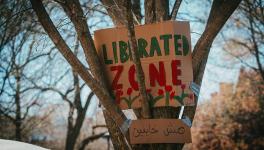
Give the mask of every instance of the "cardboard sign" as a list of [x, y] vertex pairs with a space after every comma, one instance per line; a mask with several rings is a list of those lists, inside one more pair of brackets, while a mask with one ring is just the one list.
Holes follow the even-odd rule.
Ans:
[[191, 143], [191, 134], [190, 127], [185, 124], [182, 120], [178, 119], [148, 119], [144, 120], [137, 120], [133, 121], [129, 129], [130, 139], [131, 144], [135, 144], [154, 143]]
[[[188, 22], [167, 21], [167, 22], [145, 25], [136, 26], [135, 29], [138, 47], [142, 65], [145, 76], [147, 91], [151, 98], [151, 102], [150, 103], [152, 107], [167, 106], [171, 106], [176, 107], [184, 105], [194, 105], [193, 93], [187, 88], [193, 79], [192, 68], [191, 53], [190, 30]], [[132, 61], [130, 46], [128, 40], [128, 35], [125, 27], [116, 27], [118, 28], [104, 29], [95, 31], [95, 45], [101, 60], [104, 65], [105, 72], [108, 78], [109, 84], [113, 92], [113, 96], [121, 109], [137, 108], [141, 107], [138, 83], [136, 77], [135, 67]]]

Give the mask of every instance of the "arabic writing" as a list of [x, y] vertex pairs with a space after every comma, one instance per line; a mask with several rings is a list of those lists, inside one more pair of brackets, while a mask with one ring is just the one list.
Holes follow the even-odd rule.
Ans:
[[163, 133], [164, 136], [169, 136], [175, 134], [184, 134], [185, 132], [185, 128], [182, 126], [178, 126], [171, 124], [169, 124], [166, 128], [160, 129], [161, 130], [163, 131], [159, 131], [159, 129], [159, 128], [155, 128], [154, 126], [151, 126], [151, 124], [147, 124], [149, 125], [138, 128], [133, 128], [133, 136], [136, 137], [150, 136], [154, 134], [158, 134], [159, 132]]
[[150, 123], [147, 128], [142, 128], [144, 129], [141, 128], [137, 129], [139, 128], [134, 128], [133, 135], [134, 137], [145, 136], [149, 136], [149, 135], [157, 133], [158, 131], [155, 127], [151, 127]]
[[185, 128], [182, 126], [178, 126], [178, 127], [174, 125], [174, 127], [172, 124], [168, 124], [170, 125], [165, 129], [167, 130], [163, 130], [163, 134], [166, 136], [169, 136], [173, 134], [184, 134], [185, 132]]

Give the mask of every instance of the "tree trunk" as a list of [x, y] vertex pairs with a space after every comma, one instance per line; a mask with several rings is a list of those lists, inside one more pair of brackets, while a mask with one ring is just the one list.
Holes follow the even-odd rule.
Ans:
[[[31, 0], [32, 5], [42, 25], [53, 41], [56, 46], [71, 65], [78, 73], [88, 85], [96, 94], [105, 108], [104, 112], [106, 121], [112, 140], [115, 149], [130, 149], [130, 145], [126, 142], [130, 140], [124, 136], [127, 136], [120, 132], [120, 127], [126, 118], [120, 109], [114, 105], [113, 101], [107, 88], [104, 81], [105, 77], [103, 73], [100, 69], [100, 63], [96, 60], [97, 56], [95, 50], [92, 39], [82, 12], [81, 7], [78, 1], [69, 0], [67, 1], [68, 5], [62, 5], [65, 11], [68, 15], [73, 23], [79, 36], [79, 39], [82, 44], [88, 62], [94, 77], [90, 74], [79, 60], [72, 53], [70, 49], [62, 38], [49, 17], [40, 1]], [[196, 44], [192, 56], [193, 59], [194, 81], [200, 85], [212, 42], [229, 17], [237, 7], [241, 0], [226, 1], [222, 0], [214, 0], [213, 3], [206, 28], [201, 37]], [[169, 4], [168, 0], [145, 0], [145, 24], [153, 23], [170, 19], [169, 10]], [[101, 0], [113, 21], [117, 25], [124, 25], [126, 22], [126, 11], [125, 7], [126, 1], [122, 0]], [[180, 108], [163, 107], [159, 108], [153, 108], [150, 115], [154, 118], [178, 118], [179, 116]], [[183, 144], [143, 144], [139, 145], [133, 145], [132, 149], [182, 149]], [[186, 107], [184, 113], [187, 116], [192, 120], [195, 113], [196, 106], [192, 107]], [[142, 118], [140, 110], [134, 110], [137, 115], [138, 119]], [[137, 3], [141, 1], [134, 0], [133, 3]], [[141, 5], [133, 5], [137, 7]], [[197, 96], [195, 99], [197, 104]], [[136, 13], [141, 12], [137, 10]]]
[[[168, 0], [157, 0], [153, 1], [145, 1], [145, 16], [146, 14], [145, 23], [147, 24], [157, 22], [165, 21], [170, 19], [169, 12], [169, 4]], [[180, 107], [176, 108], [170, 107], [160, 107], [158, 108], [152, 108], [152, 117], [155, 118], [177, 118], [179, 117]], [[172, 149], [176, 150], [178, 149], [182, 149], [183, 144], [137, 144], [139, 145], [134, 145], [133, 149]], [[141, 109], [134, 110], [136, 115], [137, 115], [138, 119], [141, 119], [142, 117], [140, 114]]]
[[117, 150], [128, 150], [131, 148], [128, 146], [128, 142], [130, 140], [126, 137], [129, 137], [120, 132], [118, 125], [114, 122], [111, 116], [111, 115], [108, 114], [107, 111], [103, 110], [104, 115], [108, 130], [113, 144], [114, 149]]
[[65, 149], [66, 150], [74, 150], [75, 142], [76, 144], [76, 139], [72, 136], [67, 136], [66, 144]]
[[[149, 1], [145, 1], [145, 22], [146, 24], [169, 20], [169, 4], [168, 0], [147, 0]], [[162, 107], [158, 108], [153, 108], [151, 112], [151, 116], [154, 118], [177, 118], [179, 117], [180, 107], [176, 108], [168, 107]], [[137, 145], [133, 145], [132, 148], [135, 149], [181, 149], [183, 145], [184, 144], [139, 144]], [[110, 133], [111, 139], [115, 149], [127, 149], [123, 143], [122, 145], [122, 141], [126, 141], [124, 139], [120, 139], [117, 132], [116, 131], [114, 135]], [[110, 15], [114, 23], [119, 23], [115, 25], [125, 25], [123, 21], [119, 20], [120, 18], [115, 16], [119, 13], [124, 14], [126, 14], [125, 10], [119, 10], [119, 12], [116, 11], [118, 10], [112, 9], [107, 9], [108, 13], [110, 14], [114, 14], [115, 17], [112, 17], [112, 15]], [[111, 122], [111, 118], [108, 117], [110, 116], [105, 115], [106, 122], [109, 130], [114, 130], [114, 127], [115, 128]], [[141, 114], [141, 109], [134, 110], [135, 114], [136, 114], [138, 119], [140, 119], [144, 118]], [[102, 0], [102, 3], [105, 5], [109, 8], [113, 8], [114, 4], [109, 3], [109, 1]], [[121, 5], [123, 5], [122, 1], [116, 2]]]
[[15, 126], [16, 127], [15, 132], [16, 139], [17, 141], [21, 141], [22, 140], [21, 135], [21, 120], [22, 122], [21, 115], [21, 111], [20, 96], [20, 78], [21, 80], [18, 68], [16, 71], [16, 92], [15, 97], [16, 111]]
[[[92, 92], [89, 94], [84, 106], [82, 106], [81, 101], [81, 88], [80, 86], [78, 74], [73, 69], [72, 71], [73, 75], [73, 79], [74, 93], [74, 99], [73, 103], [69, 101], [68, 101], [70, 109], [69, 111], [68, 122], [68, 127], [66, 141], [65, 150], [73, 150], [74, 148], [79, 135], [85, 118], [87, 110], [94, 93]], [[74, 117], [73, 117], [75, 109], [77, 112], [77, 117], [74, 122]], [[77, 56], [78, 50], [78, 43], [74, 51], [74, 52]]]
[[[224, 1], [215, 0], [213, 4], [207, 25], [207, 30], [203, 34], [196, 46], [195, 50], [195, 54], [193, 54], [194, 62], [193, 68], [194, 72], [194, 81], [200, 85], [202, 80], [203, 74], [212, 42], [219, 31], [225, 23], [228, 18], [233, 12], [240, 2], [240, 0], [233, 1], [232, 4]], [[145, 0], [145, 24], [153, 23], [168, 20], [170, 19], [169, 10], [169, 4], [167, 0]], [[161, 107], [159, 108], [152, 108], [151, 113], [152, 118], [179, 118], [180, 107], [176, 108], [168, 107]], [[182, 149], [184, 144], [140, 144], [131, 146], [134, 149], [173, 149], [178, 150]], [[185, 107], [183, 115], [189, 117], [192, 121], [195, 113], [196, 106], [192, 107]], [[138, 119], [142, 119], [143, 118], [141, 114], [141, 109], [134, 110], [134, 111]], [[122, 23], [117, 17], [112, 17], [113, 22], [117, 22]], [[121, 141], [115, 141], [115, 139], [111, 139], [113, 143], [119, 142]], [[196, 104], [199, 97], [195, 97]], [[173, 18], [175, 18], [177, 14], [173, 14]], [[197, 57], [196, 52], [199, 51], [199, 55]], [[113, 14], [109, 8], [108, 12]], [[213, 23], [215, 28], [211, 28]], [[201, 53], [204, 57], [199, 57]], [[180, 9], [177, 5], [176, 9]], [[220, 14], [215, 12], [223, 12]], [[198, 63], [196, 58], [199, 58]], [[118, 12], [124, 14], [124, 12]], [[201, 65], [197, 65], [197, 63]]]
[[74, 148], [75, 143], [76, 141], [74, 127], [73, 125], [74, 123], [73, 119], [74, 107], [72, 104], [72, 102], [69, 107], [70, 107], [69, 109], [68, 122], [67, 133], [66, 137], [65, 150], [73, 150]]

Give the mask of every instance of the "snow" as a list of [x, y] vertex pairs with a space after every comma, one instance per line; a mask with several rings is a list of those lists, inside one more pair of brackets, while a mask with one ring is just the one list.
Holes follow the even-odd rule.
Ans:
[[38, 146], [37, 146], [26, 143], [16, 141], [6, 140], [0, 139], [0, 146], [1, 144], [0, 149], [3, 150], [19, 150], [17, 149], [22, 150], [49, 150]]

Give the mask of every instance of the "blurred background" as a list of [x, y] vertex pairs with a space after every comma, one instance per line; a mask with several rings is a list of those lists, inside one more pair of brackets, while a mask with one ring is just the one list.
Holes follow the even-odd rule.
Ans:
[[[0, 0], [0, 138], [27, 142], [52, 149], [65, 149], [67, 144], [71, 144], [72, 139], [76, 139], [75, 148], [80, 150], [85, 149], [113, 149], [105, 124], [101, 108], [96, 97], [72, 69], [62, 56], [39, 24], [28, 0]], [[192, 128], [192, 143], [185, 145], [184, 149], [246, 149], [264, 149], [264, 66], [264, 0], [243, 0], [239, 7], [229, 19], [213, 43], [206, 68], [199, 98], [198, 106]], [[191, 25], [192, 46], [193, 47], [205, 28], [212, 2], [211, 0], [183, 0], [177, 17], [178, 21], [189, 21]], [[52, 20], [65, 40], [83, 62], [85, 62], [85, 58], [77, 39], [73, 25], [56, 2], [51, 0], [45, 0], [44, 4]], [[114, 27], [102, 4], [96, 0], [81, 0], [82, 7], [86, 15], [88, 24], [92, 32], [99, 29]], [[173, 1], [169, 5], [172, 7]]]

